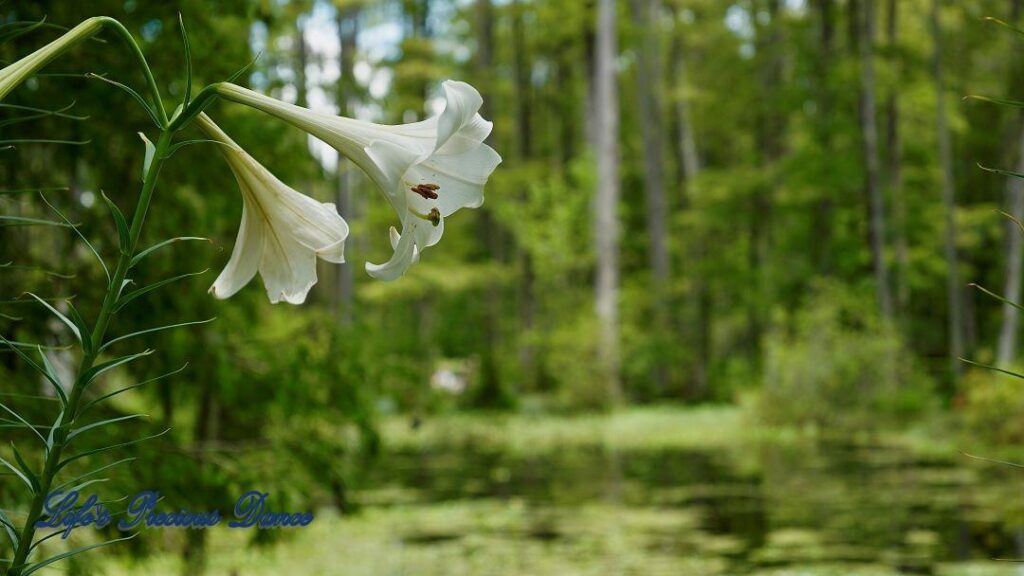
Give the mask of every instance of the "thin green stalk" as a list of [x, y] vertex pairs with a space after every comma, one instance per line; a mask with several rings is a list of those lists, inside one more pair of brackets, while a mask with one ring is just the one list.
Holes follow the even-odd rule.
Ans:
[[152, 162], [146, 174], [131, 225], [129, 246], [120, 252], [116, 269], [108, 286], [101, 310], [92, 331], [92, 346], [83, 357], [75, 383], [68, 397], [68, 404], [59, 421], [54, 436], [52, 448], [48, 451], [43, 470], [39, 477], [40, 488], [34, 496], [19, 541], [18, 547], [7, 576], [20, 576], [24, 568], [34, 537], [37, 522], [41, 518], [44, 504], [53, 483], [62, 452], [78, 413], [82, 394], [87, 384], [83, 377], [94, 365], [116, 306], [121, 287], [136, 251], [139, 239], [160, 171], [171, 142], [172, 134], [171, 130], [163, 130], [155, 146], [156, 151]]
[[104, 24], [112, 28], [121, 36], [132, 51], [146, 79], [148, 89], [150, 93], [158, 120], [162, 129], [166, 128], [168, 124], [168, 119], [156, 81], [141, 49], [130, 32], [118, 21], [109, 17], [100, 17]]

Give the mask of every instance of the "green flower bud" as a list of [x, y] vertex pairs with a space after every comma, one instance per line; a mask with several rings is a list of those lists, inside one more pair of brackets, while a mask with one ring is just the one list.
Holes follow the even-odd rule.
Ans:
[[4, 99], [12, 90], [59, 56], [78, 43], [91, 37], [101, 30], [106, 19], [102, 17], [93, 17], [84, 21], [57, 39], [27, 56], [15, 62], [0, 70], [0, 100]]

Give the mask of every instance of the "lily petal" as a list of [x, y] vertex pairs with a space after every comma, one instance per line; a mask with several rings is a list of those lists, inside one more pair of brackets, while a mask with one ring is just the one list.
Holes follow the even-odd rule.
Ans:
[[402, 232], [390, 232], [393, 255], [386, 264], [366, 264], [370, 276], [386, 280], [398, 279], [418, 259], [423, 250], [438, 243], [444, 232], [444, 219], [462, 208], [476, 208], [483, 204], [483, 186], [502, 158], [484, 142], [493, 126], [478, 114], [484, 100], [470, 84], [448, 80], [443, 84], [447, 105], [440, 116], [411, 124], [387, 126], [314, 112], [231, 84], [218, 85], [217, 92], [224, 98], [251, 106], [288, 122], [329, 144], [365, 171], [395, 210], [402, 224]]
[[228, 263], [209, 291], [218, 299], [226, 299], [231, 297], [252, 280], [258, 270], [263, 249], [264, 239], [264, 228], [257, 218], [252, 215], [247, 203], [243, 203], [241, 223], [232, 253]]
[[220, 298], [230, 297], [251, 280], [257, 270], [261, 275], [271, 303], [286, 302], [297, 304], [304, 302], [309, 291], [317, 283], [316, 262], [318, 257], [333, 263], [344, 263], [344, 243], [349, 233], [349, 226], [338, 214], [333, 204], [319, 202], [292, 189], [278, 179], [243, 150], [204, 113], [197, 116], [197, 124], [212, 139], [222, 144], [220, 148], [237, 180], [243, 199], [243, 218], [231, 259], [211, 291]]

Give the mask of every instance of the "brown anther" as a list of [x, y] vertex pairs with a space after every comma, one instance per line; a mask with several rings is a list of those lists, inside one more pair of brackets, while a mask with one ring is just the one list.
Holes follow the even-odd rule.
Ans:
[[438, 208], [434, 207], [431, 210], [428, 215], [429, 216], [429, 220], [435, 227], [439, 225], [441, 220], [441, 216], [440, 212]]
[[439, 190], [439, 186], [435, 184], [420, 184], [415, 187], [410, 188], [411, 191], [419, 195], [425, 199], [433, 200], [438, 198], [437, 190]]

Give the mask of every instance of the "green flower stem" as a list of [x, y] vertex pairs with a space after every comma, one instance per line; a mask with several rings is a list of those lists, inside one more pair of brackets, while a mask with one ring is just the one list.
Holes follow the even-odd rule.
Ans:
[[106, 27], [111, 28], [121, 36], [132, 51], [141, 68], [146, 79], [148, 89], [150, 93], [157, 116], [161, 124], [161, 128], [166, 128], [168, 125], [168, 119], [156, 81], [141, 49], [130, 32], [118, 21], [109, 17], [99, 17]]
[[105, 28], [111, 29], [124, 40], [140, 67], [145, 77], [152, 104], [152, 110], [162, 130], [168, 126], [168, 119], [156, 81], [140, 47], [130, 32], [118, 21], [109, 17], [102, 16], [87, 19], [59, 38], [29, 55], [0, 70], [0, 100], [20, 84], [76, 45], [91, 38]]
[[219, 95], [217, 91], [221, 83], [215, 83], [206, 86], [189, 102], [188, 106], [181, 110], [171, 121], [168, 130], [172, 132], [176, 132], [184, 127], [203, 111], [210, 102]]
[[155, 145], [156, 151], [152, 162], [147, 172], [130, 227], [130, 244], [119, 253], [117, 266], [107, 290], [101, 309], [92, 332], [92, 349], [85, 351], [75, 383], [68, 397], [68, 404], [57, 424], [53, 439], [53, 445], [48, 452], [43, 470], [39, 477], [40, 488], [34, 496], [19, 540], [19, 544], [7, 576], [21, 576], [35, 535], [36, 524], [41, 517], [45, 501], [52, 486], [65, 444], [76, 418], [82, 394], [87, 384], [82, 378], [95, 364], [120, 293], [120, 288], [125, 278], [137, 248], [139, 239], [160, 171], [170, 146], [172, 134], [171, 130], [163, 130]]

